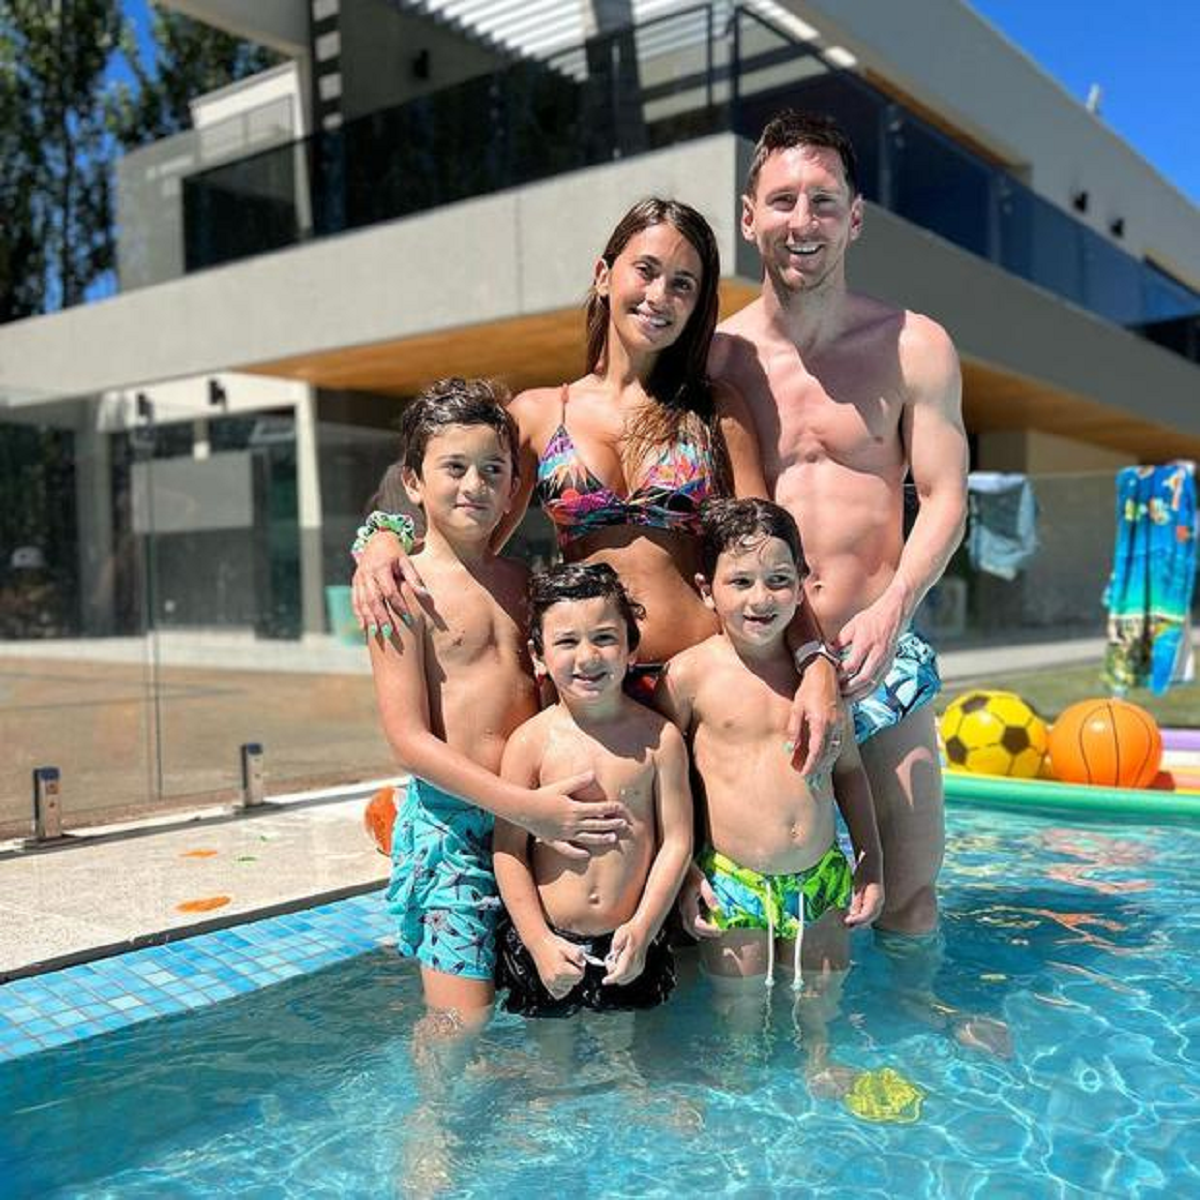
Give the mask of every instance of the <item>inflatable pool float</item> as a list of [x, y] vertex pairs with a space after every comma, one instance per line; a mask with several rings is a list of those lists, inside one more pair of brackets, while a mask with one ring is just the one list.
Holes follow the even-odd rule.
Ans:
[[1192, 728], [1161, 728], [1164, 750], [1181, 752], [1200, 757], [1200, 729]]
[[945, 795], [948, 802], [1013, 811], [1031, 811], [1049, 814], [1075, 814], [1091, 817], [1114, 817], [1152, 819], [1176, 817], [1200, 820], [1200, 791], [1181, 789], [1173, 790], [1118, 788], [1066, 783], [1043, 779], [1031, 780], [946, 771], [943, 775]]

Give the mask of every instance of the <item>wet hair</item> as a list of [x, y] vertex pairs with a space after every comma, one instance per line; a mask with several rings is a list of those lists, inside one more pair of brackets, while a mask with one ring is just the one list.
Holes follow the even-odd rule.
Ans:
[[778, 538], [787, 544], [801, 579], [809, 573], [797, 525], [790, 513], [775, 503], [758, 499], [717, 499], [705, 503], [701, 511], [702, 533], [701, 565], [704, 575], [711, 583], [721, 552], [747, 549], [770, 538]]
[[401, 465], [420, 476], [428, 442], [451, 426], [486, 426], [494, 429], [510, 454], [513, 474], [517, 475], [519, 434], [515, 422], [504, 407], [510, 396], [504, 385], [491, 380], [451, 377], [434, 382], [420, 392], [403, 410], [399, 423], [401, 442]]
[[616, 571], [606, 563], [563, 563], [534, 574], [530, 579], [528, 590], [530, 636], [537, 654], [543, 654], [543, 622], [546, 611], [555, 604], [597, 598], [612, 600], [626, 624], [629, 650], [637, 649], [640, 639], [639, 621], [645, 618], [645, 608], [629, 596]]
[[[710, 447], [720, 481], [728, 481], [722, 444], [716, 432], [716, 418], [707, 371], [707, 357], [718, 317], [720, 258], [716, 238], [708, 222], [696, 209], [680, 201], [654, 197], [640, 200], [622, 217], [609, 238], [601, 256], [610, 269], [633, 237], [647, 229], [667, 223], [683, 235], [699, 256], [701, 267], [696, 303], [684, 329], [672, 345], [660, 352], [645, 388], [656, 403], [646, 408], [629, 426], [622, 452], [623, 465], [636, 468], [653, 449], [687, 440]], [[609, 300], [591, 288], [586, 305], [586, 371], [601, 371], [607, 354], [610, 312]]]
[[760, 173], [766, 161], [773, 153], [803, 146], [821, 147], [834, 150], [840, 157], [851, 198], [859, 193], [857, 159], [853, 144], [841, 126], [833, 117], [823, 114], [784, 109], [771, 119], [764, 128], [756, 145], [748, 172], [744, 191], [747, 196], [754, 197]]
[[404, 489], [402, 473], [403, 462], [397, 461], [389, 466], [382, 477], [376, 491], [367, 502], [366, 511], [380, 510], [391, 513], [402, 511], [411, 504]]

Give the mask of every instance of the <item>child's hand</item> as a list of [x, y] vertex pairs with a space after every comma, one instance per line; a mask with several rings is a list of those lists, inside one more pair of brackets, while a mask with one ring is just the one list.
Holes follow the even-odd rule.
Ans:
[[711, 885], [698, 866], [692, 862], [685, 876], [676, 902], [682, 924], [686, 931], [700, 938], [712, 938], [721, 936], [722, 930], [705, 918], [704, 909], [709, 913], [715, 912], [718, 907], [717, 899]]
[[632, 921], [619, 927], [613, 934], [610, 952], [606, 961], [609, 970], [601, 982], [607, 985], [625, 985], [636, 979], [644, 969], [646, 953], [649, 940], [643, 927]]
[[531, 951], [541, 980], [546, 989], [554, 999], [563, 999], [583, 977], [586, 968], [581, 948], [550, 933]]
[[630, 814], [627, 808], [617, 801], [577, 801], [570, 795], [593, 781], [595, 772], [589, 771], [543, 786], [530, 793], [533, 801], [527, 818], [518, 822], [542, 842], [575, 843], [577, 857], [586, 857], [589, 847], [612, 847], [630, 828]]
[[856, 880], [852, 896], [851, 905], [844, 922], [850, 927], [871, 925], [881, 914], [884, 904], [884, 891], [882, 883], [869, 880]]

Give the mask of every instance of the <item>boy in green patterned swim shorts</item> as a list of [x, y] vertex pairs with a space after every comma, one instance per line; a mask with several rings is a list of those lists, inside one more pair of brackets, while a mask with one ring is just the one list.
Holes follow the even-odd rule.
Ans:
[[[799, 602], [806, 567], [795, 522], [783, 508], [761, 500], [711, 501], [704, 509], [703, 575], [697, 577], [704, 599], [720, 618], [721, 632], [671, 659], [659, 684], [655, 701], [687, 735], [702, 788], [695, 802], [705, 821], [697, 865], [703, 876], [701, 892], [710, 914], [701, 958], [707, 973], [722, 985], [745, 979], [772, 986], [776, 958], [791, 967], [793, 988], [825, 1003], [809, 1005], [806, 1014], [819, 1042], [849, 961], [849, 928], [870, 925], [883, 908], [882, 857], [870, 792], [848, 718], [843, 721], [841, 748], [831, 776], [804, 778], [792, 769], [785, 733], [798, 677], [784, 636]], [[850, 866], [835, 839], [835, 799], [847, 823], [857, 864]]]

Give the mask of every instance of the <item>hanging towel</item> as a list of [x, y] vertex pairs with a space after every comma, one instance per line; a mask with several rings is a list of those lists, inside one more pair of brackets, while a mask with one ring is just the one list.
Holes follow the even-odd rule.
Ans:
[[973, 472], [968, 475], [968, 499], [969, 517], [968, 552], [974, 569], [1012, 580], [1038, 550], [1037, 523], [1038, 507], [1030, 481], [1021, 473]]
[[1117, 474], [1116, 527], [1113, 568], [1105, 596], [1109, 614], [1104, 678], [1118, 694], [1132, 687], [1150, 687], [1155, 694], [1163, 694], [1172, 683], [1189, 681], [1193, 674], [1190, 613], [1196, 566], [1196, 500], [1194, 463], [1176, 462], [1161, 466], [1125, 468]]

